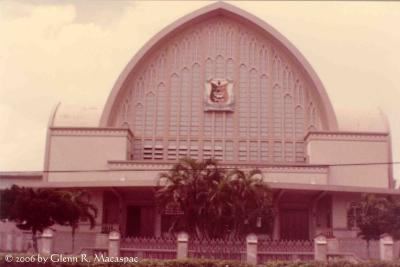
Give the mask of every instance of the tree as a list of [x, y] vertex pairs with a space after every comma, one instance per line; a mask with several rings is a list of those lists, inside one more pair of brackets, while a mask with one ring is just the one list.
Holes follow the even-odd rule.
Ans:
[[[226, 178], [224, 195], [229, 205], [226, 206], [229, 212], [227, 212], [231, 217], [230, 219], [229, 217], [231, 232], [234, 236], [238, 237], [246, 235], [251, 232], [255, 232], [263, 224], [270, 228], [274, 215], [273, 196], [271, 191], [267, 185], [263, 180], [262, 172], [259, 170], [252, 170], [247, 173], [237, 169], [234, 169]], [[215, 204], [223, 204], [225, 202], [222, 201]]]
[[53, 190], [45, 189], [36, 189], [20, 187], [13, 185], [10, 189], [6, 189], [1, 193], [0, 208], [0, 219], [3, 221], [11, 221], [15, 222], [17, 227], [22, 230], [30, 230], [32, 233], [33, 248], [38, 252], [37, 239], [37, 233], [42, 233], [47, 228], [55, 224], [56, 223], [56, 219], [54, 215], [58, 212], [60, 200], [60, 195]]
[[183, 212], [182, 216], [177, 217], [172, 226], [174, 231], [184, 230], [191, 234], [200, 237], [207, 233], [203, 230], [208, 227], [210, 204], [210, 193], [214, 192], [217, 186], [222, 179], [224, 171], [220, 169], [215, 160], [207, 160], [199, 162], [189, 158], [186, 158], [181, 160], [171, 168], [170, 172], [164, 172], [160, 174], [160, 183], [164, 185], [156, 192], [156, 196], [158, 205], [162, 211], [171, 206], [176, 206]]
[[186, 157], [173, 166], [171, 170], [160, 174], [161, 188], [157, 191], [156, 195], [161, 211], [165, 210], [172, 205], [178, 207], [182, 212], [182, 216], [177, 216], [171, 230], [176, 231], [183, 230], [199, 238], [227, 238], [242, 237], [256, 230], [262, 224], [269, 226], [272, 221], [273, 215], [272, 194], [269, 188], [263, 181], [261, 171], [255, 170], [248, 173], [238, 170], [234, 170], [229, 173], [219, 167], [217, 161], [211, 160], [197, 161]]
[[369, 256], [369, 242], [372, 240], [378, 240], [382, 234], [387, 233], [394, 237], [396, 239], [400, 238], [400, 203], [397, 199], [387, 196], [381, 196], [379, 197], [372, 194], [364, 194], [361, 200], [351, 207], [353, 209], [354, 219], [359, 230], [358, 235], [367, 241], [367, 250]]
[[399, 240], [400, 238], [400, 199], [392, 196], [388, 197], [389, 203], [389, 204], [386, 221], [387, 221], [387, 227], [388, 233], [390, 233], [395, 240]]
[[63, 191], [51, 189], [37, 189], [21, 187], [14, 185], [9, 189], [5, 189], [0, 196], [0, 220], [5, 221], [10, 221], [15, 222], [17, 227], [22, 230], [30, 230], [32, 234], [33, 248], [38, 252], [37, 239], [37, 234], [42, 233], [45, 229], [50, 227], [55, 224], [64, 225], [70, 225], [73, 229], [73, 236], [78, 225], [79, 220], [89, 220], [91, 226], [94, 226], [94, 218], [97, 212], [93, 213], [94, 207], [89, 202], [87, 195], [79, 191], [75, 192]]
[[72, 235], [72, 252], [74, 251], [75, 239], [75, 234], [80, 222], [83, 221], [88, 221], [91, 230], [95, 225], [95, 220], [98, 212], [97, 207], [90, 203], [91, 198], [87, 191], [81, 190], [76, 190], [74, 191], [60, 191], [61, 199], [61, 206], [57, 215], [58, 221], [62, 221], [66, 225], [70, 226], [72, 229], [71, 233]]

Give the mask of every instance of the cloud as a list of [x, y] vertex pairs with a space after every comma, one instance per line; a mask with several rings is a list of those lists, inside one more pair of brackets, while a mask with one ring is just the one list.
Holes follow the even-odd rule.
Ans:
[[[39, 2], [35, 4], [22, 2], [9, 1], [0, 3], [0, 35], [3, 39], [0, 43], [0, 121], [4, 127], [0, 134], [0, 143], [2, 154], [1, 170], [42, 170], [45, 141], [45, 134], [47, 122], [52, 108], [57, 102], [70, 103], [77, 105], [91, 105], [102, 106], [119, 74], [130, 59], [139, 48], [158, 31], [176, 18], [176, 14], [182, 15], [207, 3], [197, 3], [193, 5], [174, 8], [174, 12], [161, 13], [149, 20], [155, 12], [149, 7], [149, 3], [122, 4], [123, 9], [111, 2], [98, 2], [95, 6], [84, 2]], [[109, 23], [104, 23], [104, 17], [112, 19]], [[90, 7], [99, 8], [94, 10]]]

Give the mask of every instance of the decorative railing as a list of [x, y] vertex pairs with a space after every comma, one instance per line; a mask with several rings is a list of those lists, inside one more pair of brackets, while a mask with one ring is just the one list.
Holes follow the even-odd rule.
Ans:
[[188, 250], [188, 254], [189, 258], [198, 258], [217, 259], [232, 260], [245, 261], [246, 255], [246, 245], [245, 240], [234, 240], [214, 239], [202, 240], [196, 239], [190, 240], [189, 238]]
[[[327, 238], [322, 235], [317, 236], [314, 241], [269, 240], [259, 239], [253, 234], [248, 235], [245, 240], [225, 240], [221, 239], [201, 240], [190, 238], [187, 233], [181, 232], [176, 237], [152, 238], [122, 238], [118, 232], [112, 231], [108, 236], [107, 240], [96, 239], [92, 233], [79, 233], [76, 244], [76, 248], [73, 253], [79, 252], [90, 255], [107, 255], [111, 257], [124, 256], [131, 256], [143, 259], [178, 259], [195, 258], [236, 260], [253, 264], [262, 264], [267, 261], [274, 260], [333, 260], [342, 259], [357, 262], [369, 259], [391, 260], [399, 258], [400, 250], [400, 241], [393, 242], [393, 237], [384, 234], [379, 241], [370, 241], [369, 246], [365, 240], [349, 238]], [[70, 243], [66, 242], [70, 236], [70, 232], [55, 232], [51, 229], [46, 229], [42, 236], [37, 238], [44, 238], [39, 247], [39, 253], [71, 253]], [[0, 251], [9, 252], [32, 252], [30, 232], [18, 232], [0, 233]], [[98, 237], [104, 238], [104, 234], [100, 233]]]
[[176, 240], [175, 238], [155, 238], [151, 237], [147, 238], [128, 238], [121, 239], [120, 251], [122, 256], [127, 256], [138, 257], [144, 259], [175, 259], [177, 251]]
[[314, 245], [313, 241], [305, 240], [258, 240], [258, 263], [261, 263], [272, 260], [314, 260]]

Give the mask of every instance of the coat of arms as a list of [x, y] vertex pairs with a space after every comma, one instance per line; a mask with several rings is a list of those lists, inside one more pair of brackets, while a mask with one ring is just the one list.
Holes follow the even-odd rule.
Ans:
[[204, 98], [205, 106], [205, 111], [233, 111], [233, 105], [234, 101], [233, 94], [233, 82], [226, 79], [220, 79], [214, 78], [216, 79], [211, 79], [206, 82], [205, 89], [205, 100]]

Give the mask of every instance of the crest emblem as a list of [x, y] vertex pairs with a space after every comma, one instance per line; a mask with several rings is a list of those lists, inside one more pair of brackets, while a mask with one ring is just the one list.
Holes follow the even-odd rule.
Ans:
[[205, 111], [233, 111], [233, 82], [226, 79], [220, 79], [214, 78], [216, 79], [211, 79], [206, 82], [205, 91]]

